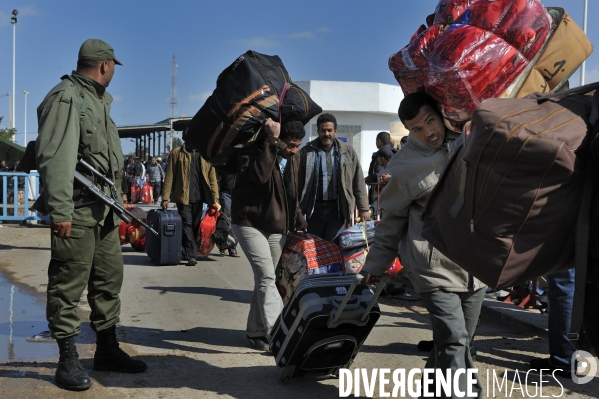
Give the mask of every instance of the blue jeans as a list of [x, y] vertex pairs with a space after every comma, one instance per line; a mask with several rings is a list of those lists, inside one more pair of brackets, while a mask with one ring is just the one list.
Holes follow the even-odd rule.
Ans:
[[570, 331], [575, 283], [574, 279], [575, 273], [575, 268], [564, 271], [547, 276], [548, 290], [548, 330], [550, 362], [553, 366], [569, 370], [570, 366], [571, 357], [575, 349], [571, 342], [568, 339], [567, 335]]

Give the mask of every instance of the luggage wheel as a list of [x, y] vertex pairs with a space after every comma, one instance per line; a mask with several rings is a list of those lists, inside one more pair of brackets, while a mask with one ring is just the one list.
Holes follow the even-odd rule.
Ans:
[[281, 381], [285, 384], [287, 384], [292, 378], [295, 371], [296, 367], [295, 365], [291, 365], [284, 368], [282, 373], [281, 376]]

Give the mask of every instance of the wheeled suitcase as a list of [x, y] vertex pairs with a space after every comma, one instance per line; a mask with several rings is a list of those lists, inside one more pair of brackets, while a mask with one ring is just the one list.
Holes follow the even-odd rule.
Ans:
[[389, 276], [385, 275], [375, 292], [362, 283], [363, 275], [339, 273], [307, 276], [298, 283], [290, 299], [281, 312], [269, 336], [270, 347], [279, 367], [284, 368], [281, 379], [284, 383], [296, 376], [300, 377], [307, 374], [336, 375], [339, 369], [349, 367], [381, 314], [380, 309], [376, 301]]
[[177, 212], [163, 209], [153, 210], [148, 211], [147, 218], [147, 224], [159, 233], [158, 235], [150, 234], [146, 235], [146, 252], [154, 264], [159, 265], [171, 265], [178, 264], [181, 259], [182, 233], [182, 223], [180, 215]]

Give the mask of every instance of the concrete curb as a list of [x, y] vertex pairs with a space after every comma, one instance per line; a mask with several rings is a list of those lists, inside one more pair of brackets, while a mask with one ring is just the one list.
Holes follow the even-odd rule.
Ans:
[[537, 335], [546, 335], [548, 330], [548, 319], [547, 314], [542, 313], [538, 310], [534, 309], [523, 309], [516, 305], [503, 302], [491, 297], [486, 297], [483, 303], [481, 311], [481, 317], [483, 321], [497, 324], [508, 327], [513, 330], [526, 333], [531, 333]]

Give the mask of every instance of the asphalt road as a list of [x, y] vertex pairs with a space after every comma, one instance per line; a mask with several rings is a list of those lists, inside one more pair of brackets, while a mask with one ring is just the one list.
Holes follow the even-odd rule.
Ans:
[[[253, 350], [247, 344], [244, 331], [253, 282], [250, 266], [245, 258], [221, 257], [215, 254], [202, 260], [193, 268], [184, 265], [155, 267], [145, 254], [136, 252], [128, 245], [122, 248], [125, 267], [125, 281], [122, 291], [122, 313], [118, 331], [122, 346], [128, 353], [138, 356], [150, 366], [146, 373], [129, 375], [91, 371], [94, 346], [94, 336], [85, 320], [89, 310], [84, 297], [79, 311], [84, 321], [82, 335], [77, 339], [83, 366], [90, 372], [94, 384], [88, 391], [77, 393], [61, 390], [54, 385], [55, 343], [32, 343], [36, 357], [28, 359], [15, 352], [13, 360], [0, 361], [0, 398], [254, 398], [339, 398], [339, 379], [299, 379], [285, 385], [280, 382], [281, 369], [276, 367], [273, 357]], [[547, 349], [547, 337], [536, 335], [526, 328], [496, 323], [493, 314], [484, 314], [476, 336], [479, 376], [486, 397], [539, 397], [539, 374], [530, 374], [525, 382], [528, 359], [535, 356], [545, 356]], [[427, 354], [416, 350], [417, 341], [432, 338], [428, 316], [420, 303], [385, 298], [381, 301], [383, 314], [351, 368], [368, 369], [369, 375], [374, 368], [404, 369], [423, 368]], [[26, 227], [6, 224], [0, 231], [0, 271], [4, 279], [31, 297], [43, 308], [49, 250], [49, 229], [45, 227]], [[583, 386], [566, 379], [543, 376], [543, 396], [586, 398], [599, 398], [599, 378]], [[492, 389], [487, 390], [487, 370], [501, 377], [507, 369], [509, 384], [493, 394]], [[43, 323], [43, 315], [38, 314], [32, 322]], [[379, 397], [378, 384], [373, 395]], [[6, 324], [6, 320], [0, 320], [0, 328]], [[7, 301], [0, 301], [0, 307], [6, 306]], [[392, 382], [386, 389], [391, 392]]]

